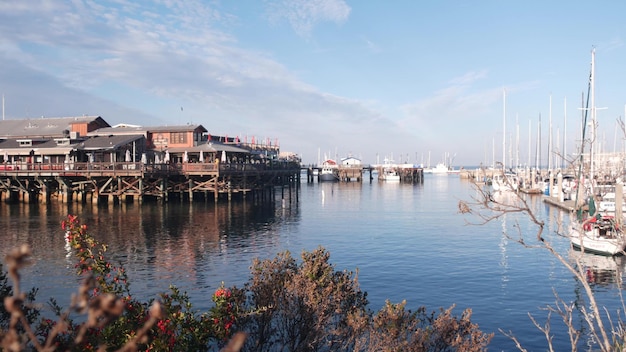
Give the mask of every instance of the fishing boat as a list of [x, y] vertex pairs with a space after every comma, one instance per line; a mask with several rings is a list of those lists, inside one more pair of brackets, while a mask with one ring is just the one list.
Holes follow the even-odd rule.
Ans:
[[319, 173], [319, 181], [324, 182], [332, 182], [339, 181], [339, 169], [338, 165], [336, 161], [332, 159], [326, 159], [322, 165], [321, 171]]
[[400, 181], [400, 176], [395, 168], [387, 167], [387, 168], [383, 168], [383, 172], [379, 175], [379, 179], [385, 181], [393, 181], [397, 182]]
[[437, 163], [437, 165], [435, 167], [431, 169], [431, 173], [436, 174], [447, 174], [449, 170], [448, 166], [445, 163], [441, 162], [439, 163]]
[[378, 177], [380, 181], [400, 181], [400, 176], [397, 169], [399, 167], [393, 163], [393, 160], [385, 158], [385, 159]]

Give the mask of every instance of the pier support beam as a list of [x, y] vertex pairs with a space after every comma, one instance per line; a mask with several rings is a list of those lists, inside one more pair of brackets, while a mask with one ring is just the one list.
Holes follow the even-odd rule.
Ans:
[[61, 198], [60, 196], [61, 201], [63, 204], [67, 204], [69, 201], [71, 197], [69, 193], [69, 188], [66, 183], [62, 183], [61, 186], [60, 193], [61, 191]]

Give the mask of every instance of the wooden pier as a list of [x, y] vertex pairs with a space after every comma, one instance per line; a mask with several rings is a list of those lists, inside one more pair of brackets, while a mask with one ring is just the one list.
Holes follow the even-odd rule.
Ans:
[[423, 168], [411, 167], [400, 167], [396, 170], [400, 176], [400, 181], [408, 183], [424, 183], [424, 172]]
[[0, 199], [5, 202], [44, 203], [55, 201], [66, 203], [72, 202], [89, 203], [113, 203], [120, 204], [150, 200], [166, 202], [176, 199], [189, 201], [200, 200], [217, 202], [221, 199], [232, 200], [233, 197], [245, 198], [250, 195], [254, 197], [270, 197], [276, 187], [288, 188], [299, 187], [299, 175], [300, 167], [298, 163], [274, 161], [266, 164], [206, 163], [148, 164], [133, 162], [124, 162], [110, 163], [105, 162], [45, 164], [37, 163], [16, 165], [2, 164], [0, 168]]
[[[337, 169], [337, 181], [342, 182], [361, 182], [367, 177], [371, 183], [374, 178], [373, 174], [376, 170], [379, 174], [383, 171], [381, 167], [375, 167], [368, 165], [340, 165]], [[424, 173], [423, 168], [398, 166], [395, 168], [399, 175], [401, 182], [414, 183], [423, 183], [424, 177]], [[311, 166], [305, 167], [301, 170], [306, 170], [307, 176], [307, 182], [311, 183], [315, 182], [317, 176], [319, 181], [319, 175], [321, 172], [321, 167], [312, 164]]]
[[[362, 182], [364, 171], [367, 169], [362, 165], [342, 165], [338, 167], [339, 181], [349, 182], [352, 181]], [[371, 168], [370, 173], [371, 175]]]

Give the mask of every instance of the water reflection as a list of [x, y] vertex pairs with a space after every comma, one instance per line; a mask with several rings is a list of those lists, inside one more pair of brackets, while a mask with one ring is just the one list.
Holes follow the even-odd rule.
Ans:
[[[298, 222], [300, 209], [297, 203], [287, 198], [283, 207], [281, 201], [263, 202], [241, 201], [221, 204], [185, 203], [151, 204], [101, 207], [53, 204], [29, 206], [3, 204], [0, 208], [0, 225], [6, 229], [0, 236], [0, 251], [3, 256], [14, 247], [26, 243], [32, 247], [36, 261], [26, 274], [28, 284], [49, 290], [55, 296], [75, 286], [77, 279], [74, 274], [73, 255], [68, 249], [60, 225], [61, 220], [69, 213], [78, 215], [81, 223], [88, 224], [89, 233], [101, 242], [109, 245], [108, 257], [114, 263], [123, 265], [127, 270], [132, 286], [130, 291], [143, 298], [153, 298], [157, 293], [167, 291], [170, 283], [182, 283], [184, 291], [207, 295], [224, 280], [237, 279], [239, 284], [247, 278], [247, 269], [253, 258], [270, 253], [274, 255], [280, 245], [281, 227]], [[227, 264], [234, 261], [245, 261], [248, 265], [237, 266], [236, 270]], [[65, 267], [65, 272], [49, 273], [48, 268]]]
[[[457, 309], [473, 308], [472, 319], [486, 331], [497, 333], [491, 347], [496, 350], [515, 350], [514, 343], [497, 332], [499, 328], [514, 331], [529, 351], [542, 350], [546, 347], [527, 315], [553, 302], [555, 290], [568, 302], [576, 302], [581, 290], [568, 270], [552, 255], [538, 247], [535, 224], [531, 223], [526, 214], [508, 213], [505, 217], [481, 226], [468, 226], [467, 222], [476, 222], [475, 214], [458, 215], [458, 200], [470, 198], [477, 191], [456, 177], [426, 175], [424, 184], [370, 182], [301, 184], [299, 201], [287, 192], [283, 203], [281, 190], [271, 202], [195, 203], [152, 204], [103, 207], [49, 204], [30, 207], [0, 204], [0, 225], [7, 229], [0, 234], [0, 252], [4, 253], [17, 244], [30, 243], [35, 252], [35, 265], [23, 276], [41, 289], [41, 298], [66, 296], [77, 288], [72, 261], [68, 261], [60, 222], [68, 213], [77, 214], [97, 238], [109, 244], [109, 254], [129, 270], [133, 294], [140, 299], [153, 297], [173, 283], [189, 294], [195, 309], [204, 310], [212, 305], [210, 294], [221, 284], [241, 286], [249, 277], [249, 268], [253, 258], [274, 258], [278, 252], [289, 250], [297, 258], [300, 252], [323, 246], [332, 253], [331, 260], [338, 270], [358, 268], [360, 284], [375, 310], [383, 306], [386, 298], [396, 303], [406, 299], [411, 309], [424, 305], [430, 309], [456, 304]], [[541, 196], [528, 196], [528, 200], [540, 219], [547, 222], [543, 234], [559, 253], [569, 254], [570, 244], [566, 238], [554, 235], [556, 221], [549, 221], [545, 216], [558, 217], [560, 213], [545, 206]], [[615, 299], [617, 290], [602, 277], [594, 286], [601, 305], [612, 311], [624, 306]], [[566, 328], [555, 324], [552, 328], [556, 350], [565, 350], [569, 345]], [[527, 248], [503, 237], [505, 231], [513, 235], [523, 234], [533, 248]]]
[[[614, 291], [622, 289], [625, 257], [612, 257], [593, 254], [570, 249], [568, 256], [571, 265], [584, 274], [584, 278], [591, 288], [594, 298], [601, 308], [602, 319], [605, 327], [612, 325], [612, 320], [616, 318], [615, 311], [607, 307], [623, 307], [622, 294], [615, 295]], [[573, 320], [577, 325], [577, 330], [581, 335], [581, 341], [590, 350], [598, 350], [598, 342], [595, 333], [588, 328], [590, 322], [597, 327], [596, 318], [592, 313], [594, 309], [589, 300], [582, 282], [574, 279], [574, 296], [576, 309], [573, 313]]]
[[617, 257], [603, 256], [571, 249], [568, 255], [571, 264], [576, 268], [580, 268], [585, 275], [587, 282], [596, 286], [615, 286], [620, 287], [622, 284], [622, 278], [624, 271], [624, 266], [626, 263], [625, 257], [621, 256]]

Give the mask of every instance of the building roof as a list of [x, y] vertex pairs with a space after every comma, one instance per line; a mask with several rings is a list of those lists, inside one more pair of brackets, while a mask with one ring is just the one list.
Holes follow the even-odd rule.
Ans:
[[55, 140], [51, 139], [44, 142], [26, 146], [20, 145], [17, 139], [8, 139], [6, 140], [0, 141], [0, 154], [5, 154], [13, 156], [26, 155], [30, 155], [32, 151], [36, 155], [58, 155], [69, 154], [75, 148], [78, 143], [76, 141], [72, 144], [60, 146], [57, 145]]
[[92, 131], [87, 134], [89, 136], [99, 136], [120, 135], [140, 135], [138, 134], [145, 135], [147, 132], [146, 127], [141, 126], [137, 126], [123, 125], [125, 126], [113, 127], [108, 127], [102, 128]]
[[78, 145], [76, 149], [85, 150], [104, 150], [109, 149], [113, 150], [117, 149], [122, 146], [127, 145], [139, 140], [146, 138], [141, 134], [137, 135], [119, 135], [97, 136], [92, 137], [85, 140]]
[[166, 148], [172, 153], [183, 153], [186, 151], [190, 153], [199, 153], [200, 151], [204, 152], [213, 153], [224, 151], [228, 153], [239, 153], [250, 154], [249, 150], [231, 145], [213, 142], [209, 143], [205, 143], [192, 147], [178, 147]]
[[71, 125], [77, 123], [90, 123], [97, 121], [105, 126], [109, 125], [99, 116], [80, 116], [76, 117], [44, 117], [40, 118], [18, 119], [0, 120], [0, 138], [12, 138], [25, 137], [29, 138], [62, 136], [68, 133], [72, 130]]
[[206, 128], [205, 128], [201, 125], [175, 125], [173, 126], [155, 126], [145, 127], [146, 130], [152, 133], [153, 132], [179, 132], [196, 131], [194, 130], [199, 129], [203, 132], [207, 132]]
[[29, 155], [32, 150], [35, 155], [59, 155], [68, 154], [72, 151], [81, 150], [89, 151], [102, 150], [118, 150], [121, 146], [128, 145], [145, 137], [142, 135], [122, 135], [120, 136], [99, 136], [82, 140], [71, 140], [68, 144], [58, 145], [56, 139], [49, 139], [44, 142], [26, 146], [19, 143], [19, 139], [9, 139], [0, 141], [0, 154], [17, 155]]
[[202, 125], [184, 125], [162, 126], [142, 126], [121, 124], [114, 127], [105, 127], [88, 133], [89, 136], [105, 135], [138, 134], [143, 134], [159, 132], [184, 132], [195, 131], [199, 128], [201, 132], [208, 132]]

